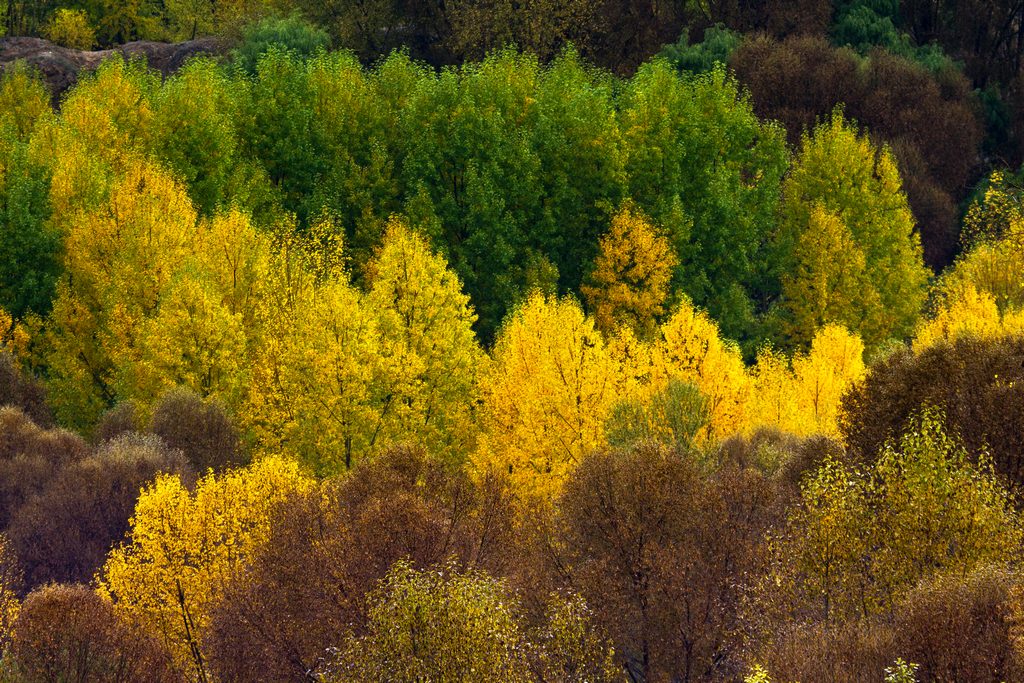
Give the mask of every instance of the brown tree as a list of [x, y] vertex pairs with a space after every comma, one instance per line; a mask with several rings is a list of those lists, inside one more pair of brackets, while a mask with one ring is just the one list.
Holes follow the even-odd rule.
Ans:
[[65, 681], [77, 683], [127, 683], [144, 680], [159, 683], [181, 680], [173, 669], [170, 656], [153, 637], [122, 621], [115, 613], [113, 605], [85, 586], [51, 585], [33, 592], [25, 601], [15, 627], [15, 635], [11, 648], [11, 658], [21, 681], [32, 682]]
[[212, 399], [204, 400], [194, 393], [185, 389], [171, 390], [161, 398], [154, 408], [149, 431], [158, 436], [169, 448], [181, 450], [196, 473], [202, 473], [210, 469], [217, 471], [234, 466], [243, 465], [248, 459], [243, 451], [238, 432], [222, 405]]
[[366, 595], [398, 560], [407, 558], [415, 567], [430, 567], [454, 557], [460, 567], [500, 570], [511, 533], [511, 503], [505, 483], [491, 477], [478, 484], [415, 449], [396, 448], [357, 468], [348, 479], [326, 481], [320, 490], [282, 505], [272, 524], [270, 538], [249, 569], [229, 588], [214, 610], [208, 646], [213, 671], [221, 681], [248, 681], [263, 677], [284, 681], [308, 681], [308, 673], [324, 667], [327, 647], [340, 645], [349, 632], [359, 633], [366, 620]]
[[14, 513], [8, 531], [12, 546], [23, 565], [28, 588], [51, 583], [87, 583], [101, 567], [110, 549], [124, 538], [141, 489], [160, 473], [177, 473], [188, 479], [194, 478], [186, 461], [180, 451], [168, 449], [157, 437], [128, 434], [106, 443], [95, 453], [66, 466], [40, 491]]
[[1017, 488], [1024, 480], [1024, 435], [1019, 426], [1024, 420], [1024, 337], [1007, 337], [993, 340], [962, 338], [952, 343], [938, 343], [917, 353], [902, 348], [873, 363], [865, 381], [851, 390], [843, 399], [840, 422], [844, 438], [856, 454], [872, 460], [886, 441], [897, 436], [916, 412], [928, 405], [941, 409], [946, 431], [959, 436], [970, 454], [975, 457], [986, 451], [990, 454], [997, 471]]
[[757, 471], [730, 465], [707, 477], [688, 456], [653, 445], [640, 445], [630, 450], [598, 452], [584, 459], [570, 478], [551, 518], [539, 513], [531, 523], [530, 562], [516, 572], [518, 583], [537, 596], [557, 586], [573, 586], [594, 610], [596, 623], [610, 635], [620, 662], [634, 680], [669, 680], [692, 681], [738, 675], [741, 669], [735, 632], [740, 578], [756, 564], [757, 549], [765, 531], [778, 516], [778, 491]]
[[36, 493], [40, 492], [61, 468], [82, 458], [88, 453], [88, 447], [80, 437], [65, 430], [44, 430], [32, 422], [26, 415], [16, 408], [0, 408], [0, 529], [6, 528], [17, 510]]

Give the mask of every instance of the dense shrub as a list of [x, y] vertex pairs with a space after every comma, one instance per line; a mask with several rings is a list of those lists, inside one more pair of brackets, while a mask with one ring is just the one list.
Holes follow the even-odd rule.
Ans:
[[144, 431], [137, 405], [130, 401], [122, 401], [103, 414], [93, 431], [92, 438], [95, 444], [99, 445], [127, 434], [140, 433]]
[[42, 491], [60, 469], [85, 457], [89, 451], [86, 443], [76, 435], [60, 429], [44, 430], [35, 424], [19, 410], [12, 408], [0, 408], [0, 529], [5, 529], [18, 509], [34, 495]]
[[27, 682], [72, 681], [79, 683], [127, 683], [143, 680], [155, 683], [178, 681], [180, 676], [173, 669], [170, 657], [153, 638], [120, 619], [112, 604], [85, 586], [51, 585], [32, 592], [25, 601], [17, 621], [10, 656], [18, 680]]
[[13, 355], [8, 352], [0, 352], [0, 406], [9, 406], [19, 409], [38, 426], [45, 428], [53, 427], [53, 417], [50, 409], [46, 402], [46, 391], [44, 386], [37, 380], [25, 372], [19, 365]]
[[1024, 338], [1008, 337], [985, 340], [966, 336], [951, 343], [941, 342], [915, 353], [908, 349], [897, 350], [876, 362], [863, 383], [850, 391], [843, 401], [841, 422], [845, 440], [860, 457], [872, 459], [886, 442], [899, 434], [914, 413], [928, 405], [941, 409], [945, 430], [960, 437], [974, 459], [987, 451], [997, 470], [1015, 487], [1020, 485], [1024, 476], [1024, 434], [1019, 426], [1024, 420]]
[[128, 434], [107, 442], [95, 453], [66, 466], [39, 492], [14, 513], [8, 531], [12, 545], [25, 570], [26, 582], [30, 588], [48, 583], [88, 583], [101, 567], [110, 549], [123, 540], [141, 490], [160, 473], [179, 474], [192, 480], [189, 465], [179, 451], [167, 449], [157, 437]]
[[217, 471], [230, 467], [244, 464], [248, 459], [243, 451], [238, 432], [222, 405], [213, 400], [204, 400], [195, 394], [182, 388], [165, 394], [155, 405], [150, 423], [150, 431], [159, 437], [168, 447], [182, 451], [195, 473], [203, 473], [210, 469]]

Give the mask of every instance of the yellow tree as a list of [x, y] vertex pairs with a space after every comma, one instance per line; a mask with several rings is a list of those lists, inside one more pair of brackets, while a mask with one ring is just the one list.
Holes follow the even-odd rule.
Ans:
[[921, 323], [917, 329], [913, 343], [914, 350], [918, 352], [941, 341], [953, 341], [958, 338], [968, 336], [991, 338], [1008, 334], [1024, 332], [1024, 309], [1009, 308], [1005, 313], [1000, 311], [995, 298], [988, 292], [978, 290], [971, 282], [944, 292], [945, 298], [933, 317]]
[[15, 138], [26, 142], [39, 122], [52, 122], [53, 115], [48, 92], [42, 81], [34, 77], [24, 62], [16, 62], [12, 67], [6, 68], [0, 80], [0, 130], [5, 129], [13, 133]]
[[125, 389], [123, 377], [118, 377], [118, 370], [134, 356], [143, 322], [157, 311], [160, 297], [188, 256], [197, 234], [196, 215], [186, 195], [166, 174], [152, 164], [138, 163], [131, 165], [122, 179], [112, 188], [108, 201], [95, 210], [72, 214], [67, 226], [65, 273], [59, 284], [48, 333], [51, 395], [59, 416], [69, 424], [86, 427]]
[[767, 346], [759, 351], [755, 364], [750, 370], [752, 385], [748, 429], [752, 430], [764, 426], [773, 427], [790, 432], [799, 433], [799, 414], [795, 397], [795, 382], [789, 357], [784, 353]]
[[866, 370], [863, 358], [864, 345], [859, 336], [840, 325], [830, 324], [820, 329], [815, 336], [808, 354], [798, 354], [793, 360], [794, 380], [794, 393], [801, 421], [796, 434], [822, 434], [837, 437], [839, 433], [837, 421], [839, 408], [843, 394], [852, 386], [864, 378]]
[[63, 420], [87, 428], [103, 409], [117, 400], [135, 400], [144, 408], [173, 386], [186, 386], [202, 396], [214, 396], [235, 407], [244, 394], [250, 331], [268, 266], [267, 241], [256, 233], [247, 217], [235, 212], [200, 222], [184, 190], [159, 168], [147, 163], [133, 163], [111, 190], [108, 198], [99, 208], [74, 214], [67, 227], [65, 273], [58, 289], [48, 332], [50, 379], [54, 402]]
[[37, 125], [31, 141], [31, 150], [35, 160], [49, 168], [52, 174], [50, 190], [51, 203], [54, 216], [69, 216], [79, 211], [94, 208], [104, 201], [114, 178], [129, 166], [138, 164], [141, 157], [150, 148], [153, 138], [153, 111], [150, 101], [152, 92], [160, 81], [139, 62], [127, 63], [119, 58], [106, 60], [95, 73], [84, 77], [69, 94], [62, 104], [59, 118], [54, 118], [46, 125]]
[[163, 475], [142, 492], [133, 515], [127, 544], [112, 550], [99, 578], [100, 592], [112, 599], [122, 614], [145, 625], [151, 632], [162, 636], [189, 680], [201, 670], [203, 641], [211, 607], [225, 586], [242, 569], [268, 536], [270, 517], [276, 505], [294, 495], [310, 492], [315, 484], [300, 473], [296, 462], [269, 456], [246, 468], [202, 478], [191, 493], [177, 476]]
[[374, 400], [373, 386], [381, 370], [380, 340], [376, 321], [362, 304], [359, 292], [348, 282], [338, 244], [331, 247], [329, 253], [309, 255], [296, 240], [289, 240], [275, 256], [257, 315], [259, 335], [252, 366], [253, 381], [242, 417], [265, 451], [292, 453], [320, 474], [351, 468], [360, 459], [372, 454], [380, 442], [384, 425]]
[[635, 207], [627, 204], [614, 216], [609, 232], [600, 240], [600, 249], [587, 283], [580, 287], [599, 329], [609, 336], [621, 325], [629, 326], [638, 336], [647, 337], [655, 332], [657, 321], [664, 312], [664, 306], [669, 294], [669, 286], [677, 259], [668, 241]]
[[387, 227], [383, 242], [366, 270], [370, 286], [364, 305], [376, 318], [381, 341], [381, 367], [384, 372], [374, 388], [382, 415], [389, 425], [387, 440], [416, 441], [436, 455], [466, 455], [473, 428], [470, 422], [477, 373], [485, 357], [471, 328], [476, 318], [458, 278], [441, 255], [433, 252], [425, 239], [394, 218]]
[[740, 432], [745, 427], [745, 412], [750, 390], [748, 375], [738, 345], [721, 339], [717, 325], [705, 312], [697, 310], [687, 301], [683, 301], [671, 318], [661, 326], [659, 337], [653, 344], [651, 350], [651, 390], [656, 391], [664, 387], [671, 378], [694, 384], [707, 400], [709, 424], [698, 437], [714, 440]]
[[854, 329], [868, 330], [874, 324], [873, 313], [879, 305], [878, 291], [867, 281], [865, 257], [842, 218], [819, 204], [812, 207], [807, 226], [799, 236], [793, 254], [794, 266], [782, 277], [784, 307], [788, 315], [786, 322], [787, 338], [797, 346], [806, 347], [816, 330], [828, 323], [838, 323]]
[[603, 427], [617, 396], [622, 371], [592, 322], [572, 299], [553, 299], [535, 292], [505, 321], [494, 346], [493, 361], [481, 377], [481, 419], [483, 431], [473, 462], [478, 471], [493, 467], [507, 472], [524, 496], [550, 497], [558, 494], [567, 475], [585, 454], [604, 442]]

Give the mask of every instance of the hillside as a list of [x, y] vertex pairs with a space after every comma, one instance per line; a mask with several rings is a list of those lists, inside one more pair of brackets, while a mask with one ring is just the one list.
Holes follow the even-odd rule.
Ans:
[[840, 682], [1011, 681], [1024, 679], [1024, 429], [1024, 185], [1020, 83], [1024, 6], [994, 2], [572, 2], [306, 3], [302, 0], [124, 3], [6, 2], [0, 50], [0, 681], [563, 681]]

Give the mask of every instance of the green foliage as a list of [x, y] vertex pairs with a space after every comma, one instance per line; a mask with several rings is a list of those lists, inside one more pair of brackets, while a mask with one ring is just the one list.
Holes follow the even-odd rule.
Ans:
[[[799, 319], [797, 308], [806, 306], [816, 294], [803, 289], [827, 273], [813, 262], [828, 265], [831, 259], [848, 260], [847, 273], [827, 277], [849, 290], [836, 292], [846, 302], [838, 306], [832, 318], [860, 334], [870, 350], [889, 338], [908, 338], [923, 305], [928, 274], [923, 263], [921, 245], [895, 162], [887, 147], [878, 151], [837, 109], [830, 120], [819, 125], [811, 136], [805, 134], [799, 153], [784, 186], [779, 265], [797, 277], [788, 302], [784, 299], [781, 307]], [[814, 332], [806, 323], [788, 335], [795, 342], [807, 341]], [[834, 228], [827, 239], [817, 237], [829, 224]], [[859, 252], [842, 246], [851, 240]], [[863, 266], [853, 261], [863, 257]]]
[[917, 679], [916, 674], [920, 667], [916, 664], [907, 662], [898, 657], [891, 667], [886, 668], [885, 673], [884, 683], [916, 683]]
[[455, 567], [418, 571], [406, 562], [399, 561], [370, 600], [368, 631], [365, 636], [354, 639], [343, 651], [337, 675], [328, 679], [340, 681], [356, 676], [361, 680], [377, 682], [449, 681], [524, 682], [531, 680], [525, 652], [525, 640], [514, 606], [502, 582], [479, 572], [460, 573]]
[[620, 101], [620, 124], [625, 144], [630, 195], [665, 230], [679, 255], [675, 281], [681, 290], [718, 320], [725, 336], [752, 344], [756, 339], [757, 300], [778, 290], [763, 256], [775, 219], [781, 177], [789, 160], [783, 133], [777, 126], [760, 122], [738, 84], [720, 67], [702, 76], [680, 77], [666, 61], [656, 60], [643, 67], [626, 86]]
[[698, 433], [709, 423], [708, 401], [693, 384], [672, 378], [663, 389], [653, 395], [646, 401], [635, 399], [624, 400], [613, 406], [611, 415], [605, 426], [607, 440], [613, 447], [626, 448], [645, 441], [655, 441], [684, 453], [689, 449]]
[[51, 221], [51, 208], [49, 200], [50, 180], [48, 169], [30, 159], [26, 145], [15, 142], [6, 144], [5, 158], [0, 163], [0, 307], [19, 319], [28, 314], [45, 315], [49, 312], [61, 269], [60, 256], [62, 238]]
[[907, 33], [900, 31], [894, 22], [898, 10], [894, 10], [887, 2], [877, 3], [886, 7], [872, 7], [871, 4], [854, 3], [839, 14], [831, 29], [831, 39], [836, 46], [848, 46], [863, 54], [868, 54], [872, 49], [882, 48], [922, 65], [934, 74], [941, 74], [947, 70], [958, 71], [958, 65], [936, 44], [918, 46]]
[[664, 46], [659, 54], [678, 70], [699, 74], [710, 72], [718, 65], [727, 65], [733, 52], [743, 40], [742, 34], [732, 31], [720, 23], [705, 29], [702, 42], [691, 44], [689, 40], [689, 30], [685, 28], [677, 43]]
[[325, 31], [303, 19], [298, 13], [282, 18], [272, 17], [261, 20], [244, 28], [240, 44], [232, 50], [232, 58], [239, 68], [251, 75], [255, 74], [260, 60], [269, 50], [276, 49], [289, 53], [301, 60], [308, 59], [327, 48], [331, 40]]

